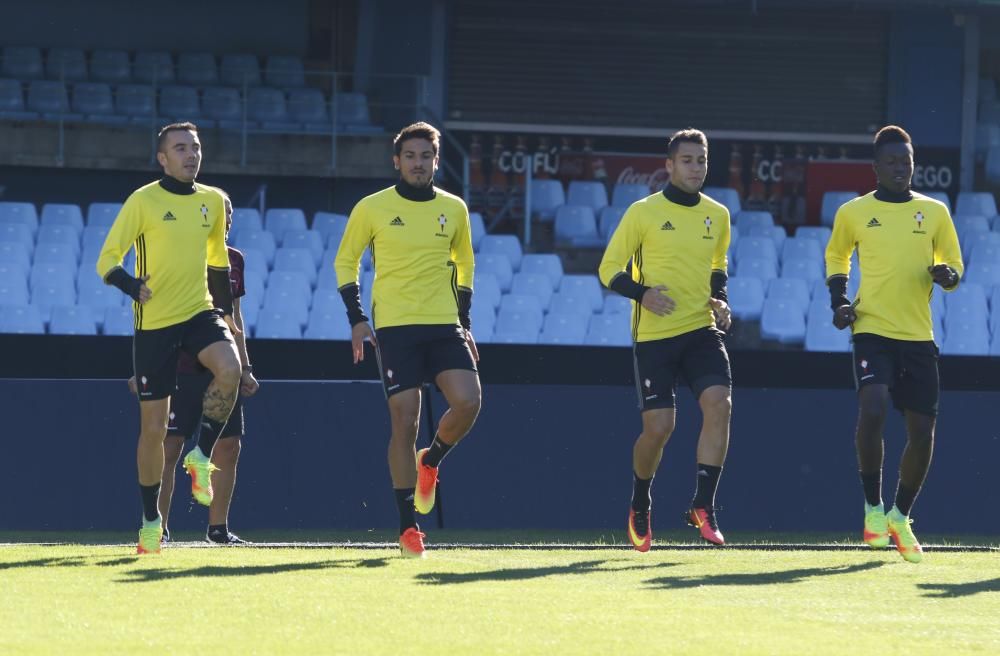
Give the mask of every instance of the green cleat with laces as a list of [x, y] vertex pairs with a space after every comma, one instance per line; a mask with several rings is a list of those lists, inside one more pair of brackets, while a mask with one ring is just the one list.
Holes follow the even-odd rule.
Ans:
[[910, 526], [913, 520], [903, 514], [894, 506], [887, 515], [888, 532], [892, 537], [898, 551], [907, 562], [918, 563], [922, 561], [922, 549]]
[[863, 538], [865, 543], [875, 548], [883, 548], [889, 545], [889, 530], [883, 504], [876, 506], [871, 506], [866, 501], [865, 506], [864, 529]]

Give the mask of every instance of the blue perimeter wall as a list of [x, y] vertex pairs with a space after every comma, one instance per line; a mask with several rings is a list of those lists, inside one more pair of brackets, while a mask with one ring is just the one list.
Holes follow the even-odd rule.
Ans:
[[[469, 438], [450, 454], [442, 467], [441, 502], [445, 527], [460, 529], [621, 529], [624, 525], [630, 496], [632, 443], [641, 428], [633, 388], [625, 385], [603, 386], [485, 384], [483, 412]], [[389, 427], [382, 389], [374, 383], [264, 381], [259, 394], [246, 404], [247, 428], [230, 524], [239, 529], [359, 529], [395, 527], [396, 516], [385, 456]], [[0, 479], [0, 529], [133, 529], [140, 513], [135, 467], [138, 408], [122, 380], [28, 380], [0, 379], [0, 403], [4, 424], [4, 474]], [[735, 389], [731, 447], [718, 498], [721, 526], [727, 530], [834, 531], [859, 531], [863, 500], [854, 457], [855, 393], [849, 389]], [[995, 475], [1000, 458], [995, 392], [944, 391], [937, 449], [928, 482], [914, 509], [920, 532], [999, 534], [998, 519], [985, 509], [1000, 507]], [[693, 491], [695, 446], [701, 416], [693, 399], [685, 389], [678, 394], [679, 420], [654, 484], [654, 524], [661, 529], [678, 527]], [[900, 416], [894, 411], [887, 426], [885, 498], [891, 502], [899, 456], [905, 439]], [[203, 529], [206, 515], [200, 507], [188, 512], [187, 477], [180, 472], [171, 525], [176, 529]], [[435, 414], [443, 412], [443, 399], [432, 396]], [[436, 525], [433, 516], [424, 520], [426, 529]], [[429, 439], [423, 422], [420, 443]]]

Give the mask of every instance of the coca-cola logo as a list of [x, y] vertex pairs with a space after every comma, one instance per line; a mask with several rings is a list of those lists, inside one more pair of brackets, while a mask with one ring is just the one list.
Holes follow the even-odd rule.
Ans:
[[618, 184], [643, 184], [648, 186], [651, 192], [661, 191], [669, 181], [669, 175], [665, 168], [661, 167], [648, 172], [644, 172], [636, 171], [633, 166], [627, 166], [620, 172], [616, 182]]

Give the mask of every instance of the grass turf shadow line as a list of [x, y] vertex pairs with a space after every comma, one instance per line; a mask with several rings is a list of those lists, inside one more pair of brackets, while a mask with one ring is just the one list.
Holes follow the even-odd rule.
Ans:
[[880, 561], [847, 566], [794, 569], [790, 570], [739, 574], [711, 574], [702, 576], [666, 577], [651, 579], [645, 582], [647, 586], [658, 589], [683, 589], [699, 587], [768, 585], [796, 583], [811, 578], [823, 576], [833, 576], [868, 571], [882, 567], [886, 564]]
[[45, 567], [56, 566], [60, 567], [79, 566], [85, 566], [90, 564], [87, 559], [81, 556], [73, 556], [69, 557], [64, 557], [44, 558], [20, 561], [0, 562], [0, 571], [11, 569], [39, 567]]
[[957, 598], [970, 596], [984, 592], [1000, 592], [1000, 577], [997, 578], [956, 584], [948, 583], [917, 583], [918, 588], [925, 591], [922, 596], [932, 598]]
[[590, 560], [556, 566], [525, 568], [508, 568], [484, 571], [455, 573], [449, 572], [426, 572], [418, 574], [414, 577], [416, 581], [429, 585], [445, 585], [491, 581], [521, 581], [552, 576], [573, 575], [597, 573], [611, 573], [635, 570], [646, 570], [661, 567], [674, 566], [678, 563], [659, 563], [608, 568], [602, 566], [609, 561], [603, 560]]
[[[341, 560], [300, 563], [290, 563], [244, 567], [240, 566], [204, 566], [186, 569], [143, 568], [125, 572], [115, 582], [122, 583], [138, 583], [196, 577], [236, 577], [253, 576], [349, 567], [370, 568], [383, 567], [389, 564], [390, 559], [382, 558]], [[136, 562], [134, 558], [131, 562]]]

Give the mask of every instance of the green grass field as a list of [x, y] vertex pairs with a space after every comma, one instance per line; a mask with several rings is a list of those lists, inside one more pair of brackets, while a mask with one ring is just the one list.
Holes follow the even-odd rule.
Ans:
[[[135, 557], [131, 546], [13, 544], [0, 545], [0, 654], [169, 654], [173, 653], [282, 654], [679, 654], [944, 654], [1000, 652], [1000, 552], [929, 551], [920, 565], [905, 564], [892, 549], [873, 553], [848, 544], [823, 550], [778, 550], [765, 547], [712, 549], [677, 543], [642, 555], [612, 544], [582, 544], [567, 548], [535, 549], [439, 548], [422, 560], [401, 560], [396, 549], [383, 547], [237, 548], [166, 548], [160, 556]], [[24, 538], [0, 533], [0, 542]]]

